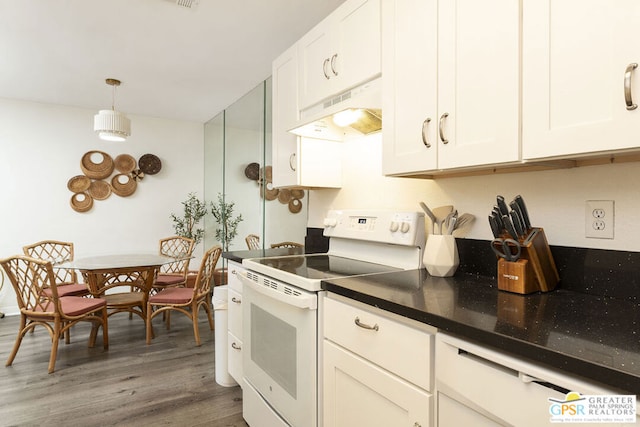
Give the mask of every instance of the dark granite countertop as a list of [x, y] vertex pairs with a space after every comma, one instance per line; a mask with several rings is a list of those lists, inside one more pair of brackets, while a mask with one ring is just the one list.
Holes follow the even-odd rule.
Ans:
[[323, 289], [436, 327], [460, 336], [565, 372], [587, 378], [623, 392], [640, 395], [640, 306], [635, 302], [586, 294], [569, 290], [557, 289], [551, 292], [526, 295], [514, 294], [497, 290], [494, 278], [458, 273], [452, 278], [434, 278], [423, 269], [328, 280], [323, 281]]

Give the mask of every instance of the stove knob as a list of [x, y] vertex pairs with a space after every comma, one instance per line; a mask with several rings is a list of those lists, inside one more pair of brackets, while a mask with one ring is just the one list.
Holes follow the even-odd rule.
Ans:
[[389, 228], [391, 232], [395, 232], [398, 231], [399, 227], [399, 225], [396, 221], [392, 221]]
[[324, 221], [324, 226], [327, 227], [335, 227], [337, 224], [337, 219], [335, 218], [325, 218]]
[[402, 222], [401, 228], [401, 232], [403, 233], [407, 233], [410, 229], [410, 223], [406, 222]]

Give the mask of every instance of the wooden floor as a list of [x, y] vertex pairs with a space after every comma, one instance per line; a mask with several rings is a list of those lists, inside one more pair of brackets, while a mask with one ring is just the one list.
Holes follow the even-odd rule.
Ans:
[[242, 395], [240, 387], [222, 387], [214, 381], [214, 332], [210, 330], [205, 316], [201, 313], [200, 332], [203, 346], [196, 348], [191, 324], [186, 317], [178, 313], [173, 313], [171, 331], [165, 329], [160, 316], [153, 321], [156, 337], [150, 345], [145, 345], [145, 334], [142, 320], [136, 316], [131, 320], [126, 313], [119, 313], [109, 318], [109, 350], [103, 350], [101, 331], [94, 349], [87, 348], [90, 324], [80, 324], [72, 328], [71, 344], [60, 343], [55, 372], [48, 375], [47, 370], [51, 339], [44, 328], [37, 328], [35, 334], [27, 334], [11, 367], [4, 367], [15, 340], [19, 323], [19, 316], [7, 316], [0, 321], [0, 426], [32, 426], [49, 425], [74, 426], [247, 426], [241, 416]]

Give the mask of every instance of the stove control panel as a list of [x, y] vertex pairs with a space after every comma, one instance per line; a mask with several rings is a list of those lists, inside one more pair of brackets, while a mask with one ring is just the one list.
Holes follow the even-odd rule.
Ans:
[[331, 210], [324, 220], [324, 235], [328, 237], [351, 239], [371, 242], [388, 243], [409, 246], [415, 246], [424, 247], [425, 236], [424, 219], [424, 212], [409, 212], [382, 210]]

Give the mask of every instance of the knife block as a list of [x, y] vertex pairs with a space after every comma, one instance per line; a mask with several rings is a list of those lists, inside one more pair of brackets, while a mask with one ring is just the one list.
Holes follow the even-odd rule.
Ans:
[[[525, 239], [520, 239], [521, 249], [521, 255], [519, 260], [515, 262], [509, 262], [501, 258], [498, 262], [498, 289], [523, 294], [531, 293], [539, 291], [546, 292], [554, 290], [559, 281], [559, 275], [544, 232], [543, 228], [533, 227]], [[517, 276], [518, 280], [511, 278]]]

